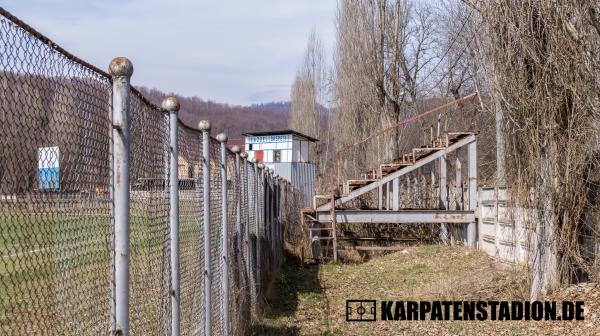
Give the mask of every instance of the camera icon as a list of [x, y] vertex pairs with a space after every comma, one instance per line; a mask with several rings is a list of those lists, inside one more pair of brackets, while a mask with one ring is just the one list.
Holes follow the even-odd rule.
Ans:
[[346, 321], [376, 321], [376, 300], [346, 300]]

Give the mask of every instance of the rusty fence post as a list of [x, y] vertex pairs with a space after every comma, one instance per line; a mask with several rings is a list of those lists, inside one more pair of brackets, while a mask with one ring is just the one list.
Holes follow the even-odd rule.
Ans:
[[204, 335], [212, 335], [212, 321], [211, 317], [212, 307], [212, 296], [211, 291], [212, 275], [210, 265], [211, 256], [210, 225], [210, 148], [210, 136], [209, 134], [211, 126], [209, 122], [205, 120], [200, 120], [198, 127], [202, 134], [201, 140], [202, 142], [202, 161], [203, 197], [202, 201], [203, 209], [203, 244], [204, 250], [203, 273], [204, 297]]
[[168, 97], [163, 100], [162, 107], [169, 112], [169, 130], [170, 136], [169, 157], [170, 161], [169, 170], [169, 202], [170, 200], [169, 214], [171, 249], [171, 268], [172, 272], [171, 279], [171, 332], [172, 336], [178, 336], [180, 333], [180, 273], [179, 250], [179, 186], [178, 163], [178, 119], [177, 115], [180, 105], [176, 97]]
[[130, 148], [129, 120], [130, 106], [130, 81], [133, 71], [133, 65], [127, 58], [119, 57], [112, 60], [109, 67], [109, 71], [112, 78], [112, 149], [112, 160], [113, 214], [114, 250], [113, 257], [114, 277], [113, 302], [114, 306], [111, 310], [114, 314], [114, 320], [112, 334], [129, 336], [129, 263], [130, 227], [130, 174], [129, 170]]

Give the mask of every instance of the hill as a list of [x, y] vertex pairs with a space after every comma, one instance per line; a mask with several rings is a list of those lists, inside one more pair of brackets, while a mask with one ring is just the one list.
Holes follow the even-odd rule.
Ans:
[[150, 101], [160, 106], [162, 99], [168, 95], [174, 95], [180, 100], [181, 108], [179, 118], [185, 125], [195, 128], [199, 121], [203, 119], [209, 120], [213, 126], [211, 132], [214, 136], [220, 132], [226, 132], [230, 138], [242, 138], [241, 134], [248, 131], [261, 131], [287, 128], [288, 116], [290, 109], [290, 102], [271, 102], [249, 106], [231, 105], [223, 103], [219, 103], [197, 97], [186, 97], [175, 94], [168, 94], [156, 89], [152, 89], [144, 87], [137, 87]]

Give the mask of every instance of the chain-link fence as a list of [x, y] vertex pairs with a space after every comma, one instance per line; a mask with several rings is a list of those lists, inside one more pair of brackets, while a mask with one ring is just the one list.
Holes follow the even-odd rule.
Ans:
[[172, 102], [161, 108], [153, 105], [128, 83], [132, 68], [126, 59], [116, 59], [111, 65], [109, 74], [75, 57], [6, 11], [0, 8], [0, 254], [0, 333], [14, 335], [88, 335], [111, 334], [164, 335], [243, 335], [252, 317], [260, 311], [260, 304], [282, 255], [284, 226], [298, 223], [299, 210], [294, 199], [298, 191], [260, 164], [248, 161], [238, 148], [226, 149], [223, 137], [210, 138], [208, 123], [203, 123], [200, 130], [190, 129], [177, 122], [178, 104]]

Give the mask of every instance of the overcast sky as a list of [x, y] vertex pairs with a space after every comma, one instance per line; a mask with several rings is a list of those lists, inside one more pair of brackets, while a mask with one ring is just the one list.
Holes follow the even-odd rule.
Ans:
[[77, 56], [105, 70], [112, 57], [125, 55], [132, 60], [135, 69], [132, 81], [134, 85], [142, 85], [180, 94], [234, 104], [250, 104], [271, 101], [289, 100], [290, 85], [301, 61], [310, 31], [315, 28], [323, 40], [329, 54], [334, 44], [335, 37], [334, 18], [336, 0], [99, 0], [7, 0], [2, 6]]

